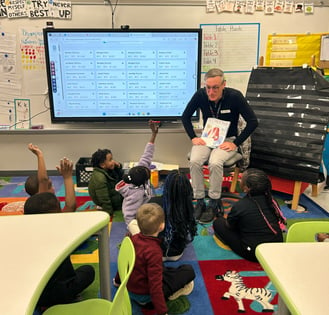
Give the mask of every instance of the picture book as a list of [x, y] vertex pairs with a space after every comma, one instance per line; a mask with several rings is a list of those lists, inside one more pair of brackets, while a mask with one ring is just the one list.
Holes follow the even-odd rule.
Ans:
[[228, 129], [230, 125], [229, 121], [220, 120], [215, 118], [208, 118], [205, 127], [202, 132], [201, 137], [206, 143], [207, 147], [215, 148], [219, 146], [219, 145], [223, 143], [226, 137]]

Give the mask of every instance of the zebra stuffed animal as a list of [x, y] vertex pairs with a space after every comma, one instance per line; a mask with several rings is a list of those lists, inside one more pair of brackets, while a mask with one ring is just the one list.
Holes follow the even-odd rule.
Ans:
[[244, 283], [242, 278], [239, 273], [235, 271], [227, 270], [224, 275], [216, 275], [215, 278], [217, 280], [221, 280], [231, 282], [231, 286], [230, 286], [228, 291], [223, 294], [222, 299], [229, 299], [231, 295], [238, 304], [238, 313], [246, 312], [244, 306], [242, 299], [254, 300], [258, 302], [262, 305], [262, 312], [273, 312], [274, 306], [269, 302], [272, 297], [272, 293], [268, 290], [264, 288], [248, 288]]

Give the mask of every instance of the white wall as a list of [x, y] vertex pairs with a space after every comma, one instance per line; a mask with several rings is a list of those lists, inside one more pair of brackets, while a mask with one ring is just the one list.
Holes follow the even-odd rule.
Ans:
[[[122, 161], [137, 160], [142, 152], [150, 133], [147, 129], [130, 130], [126, 133], [117, 129], [103, 130], [110, 127], [106, 124], [97, 126], [97, 130], [84, 130], [84, 126], [52, 125], [50, 121], [50, 114], [47, 112], [34, 118], [31, 124], [43, 124], [49, 129], [66, 129], [66, 131], [46, 130], [38, 132], [34, 131], [0, 131], [0, 143], [2, 150], [0, 161], [0, 171], [34, 170], [36, 166], [36, 160], [26, 148], [29, 141], [38, 144], [45, 153], [48, 170], [53, 170], [61, 157], [66, 156], [76, 161], [83, 156], [90, 156], [96, 149], [106, 147], [111, 149], [118, 160]], [[329, 32], [329, 7], [315, 7], [313, 15], [306, 15], [302, 13], [265, 15], [261, 12], [250, 15], [231, 13], [207, 13], [204, 6], [143, 6], [117, 5], [114, 16], [114, 23], [115, 29], [126, 24], [133, 28], [198, 28], [200, 24], [223, 23], [260, 23], [260, 55], [265, 55], [267, 36], [273, 33], [283, 34], [288, 33], [318, 33]], [[190, 141], [180, 126], [163, 128], [158, 136], [156, 152], [154, 160], [166, 163], [175, 163], [183, 167], [187, 166], [186, 155], [190, 148]], [[72, 11], [72, 20], [53, 20], [55, 27], [94, 28], [112, 28], [112, 14], [110, 5], [74, 5]], [[17, 33], [22, 24], [26, 27], [35, 26], [41, 29], [46, 25], [46, 20], [13, 19], [1, 18], [0, 25], [4, 31]], [[30, 95], [26, 92], [19, 97], [31, 99], [32, 116], [44, 109], [44, 95]], [[69, 130], [78, 127], [83, 130]], [[47, 76], [44, 72], [44, 81]]]

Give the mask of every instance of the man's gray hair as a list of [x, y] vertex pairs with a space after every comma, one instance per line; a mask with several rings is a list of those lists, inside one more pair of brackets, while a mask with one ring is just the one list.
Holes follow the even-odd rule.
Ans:
[[214, 69], [210, 69], [206, 74], [205, 73], [204, 80], [207, 80], [209, 78], [218, 77], [218, 76], [223, 78], [223, 82], [224, 81], [226, 80], [224, 74], [224, 72], [220, 69], [216, 68], [212, 68]]

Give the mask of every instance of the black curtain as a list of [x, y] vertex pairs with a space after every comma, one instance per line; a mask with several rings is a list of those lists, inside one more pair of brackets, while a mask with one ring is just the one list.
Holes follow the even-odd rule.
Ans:
[[268, 174], [282, 178], [305, 182], [314, 184], [318, 183], [321, 161], [329, 114], [329, 83], [318, 73], [309, 67], [280, 68], [260, 67], [252, 70], [249, 81], [246, 96], [258, 119], [259, 125], [252, 135], [252, 143], [250, 159], [250, 167], [260, 168]]

